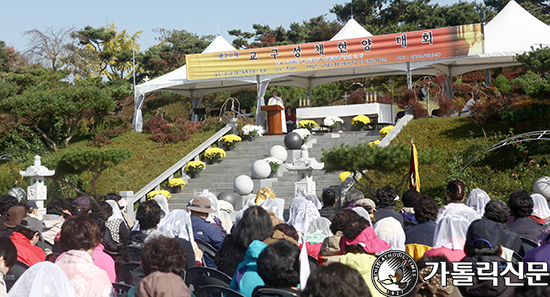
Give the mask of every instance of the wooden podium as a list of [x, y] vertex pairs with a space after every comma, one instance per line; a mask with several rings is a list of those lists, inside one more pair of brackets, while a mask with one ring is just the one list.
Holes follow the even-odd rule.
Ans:
[[283, 134], [282, 129], [281, 114], [280, 114], [283, 109], [284, 108], [278, 105], [267, 105], [265, 106], [261, 106], [261, 110], [263, 111], [267, 111], [268, 125], [268, 131], [267, 135], [281, 135]]

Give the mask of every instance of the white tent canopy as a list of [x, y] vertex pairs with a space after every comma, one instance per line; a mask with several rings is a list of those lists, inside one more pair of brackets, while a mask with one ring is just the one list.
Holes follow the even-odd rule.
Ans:
[[356, 21], [354, 19], [350, 19], [346, 24], [331, 40], [354, 39], [352, 38], [367, 37], [371, 36], [373, 35], [369, 32]]
[[[413, 74], [418, 75], [442, 75], [453, 76], [477, 70], [516, 65], [520, 64], [515, 59], [516, 54], [531, 51], [531, 46], [550, 45], [550, 27], [533, 16], [518, 4], [512, 0], [506, 6], [495, 18], [485, 25], [485, 54], [472, 56], [389, 64], [306, 71], [286, 74], [274, 74], [188, 81], [186, 75], [186, 66], [146, 83], [136, 86], [135, 93], [136, 100], [134, 122], [134, 131], [138, 131], [136, 124], [141, 124], [141, 110], [144, 94], [155, 91], [163, 91], [176, 93], [193, 98], [201, 97], [205, 94], [226, 90], [256, 85], [258, 90], [257, 115], [257, 124], [263, 124], [263, 118], [259, 106], [264, 105], [263, 98], [268, 84], [310, 88], [331, 82], [364, 77]], [[335, 40], [373, 36], [362, 27], [354, 20], [350, 20], [342, 30], [331, 39]], [[212, 52], [236, 50], [219, 35], [208, 48]], [[218, 45], [214, 46], [215, 41]]]

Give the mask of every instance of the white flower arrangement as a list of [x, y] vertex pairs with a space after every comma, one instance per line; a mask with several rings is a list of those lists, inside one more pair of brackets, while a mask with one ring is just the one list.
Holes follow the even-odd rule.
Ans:
[[263, 133], [263, 129], [262, 127], [257, 125], [253, 125], [247, 124], [248, 125], [244, 125], [242, 129], [242, 132], [244, 136], [261, 136]]
[[222, 200], [218, 200], [218, 208], [220, 211], [224, 211], [230, 214], [230, 213], [234, 212], [234, 208], [232, 204], [229, 202]]
[[304, 145], [308, 140], [311, 134], [310, 130], [303, 128], [299, 128], [301, 129], [296, 129], [291, 132], [297, 133], [302, 139]]
[[268, 158], [264, 158], [263, 160], [269, 163], [271, 167], [271, 171], [273, 172], [277, 171], [282, 164], [283, 162], [280, 160], [276, 158], [272, 157], [266, 157]]
[[303, 140], [311, 135], [311, 133], [308, 129], [302, 128], [300, 129], [296, 129], [291, 132], [293, 132], [299, 134], [302, 139]]
[[328, 116], [323, 120], [323, 124], [326, 126], [333, 127], [338, 127], [339, 125], [344, 123], [344, 122], [340, 117], [334, 116]]

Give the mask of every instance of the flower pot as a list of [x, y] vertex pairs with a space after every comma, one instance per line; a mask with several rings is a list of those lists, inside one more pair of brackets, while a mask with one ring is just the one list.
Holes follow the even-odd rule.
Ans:
[[248, 141], [255, 141], [255, 136], [249, 135], [248, 137]]
[[188, 175], [191, 179], [198, 178], [200, 174], [200, 172], [189, 172]]
[[269, 178], [274, 178], [277, 173], [277, 171], [271, 171], [271, 172], [268, 177]]
[[233, 145], [224, 144], [224, 150], [227, 151], [231, 151], [233, 150], [235, 146]]
[[182, 189], [182, 188], [178, 186], [176, 187], [169, 187], [167, 188], [170, 193], [176, 193], [174, 194], [181, 193]]
[[350, 127], [352, 127], [352, 131], [361, 131], [363, 128], [363, 126], [359, 126], [353, 125]]

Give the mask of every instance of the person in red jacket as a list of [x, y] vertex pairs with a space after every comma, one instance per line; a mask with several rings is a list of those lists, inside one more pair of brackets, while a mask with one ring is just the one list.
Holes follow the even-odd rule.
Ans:
[[31, 266], [39, 262], [45, 262], [46, 256], [43, 250], [35, 245], [41, 237], [42, 223], [39, 219], [28, 217], [22, 220], [16, 227], [10, 238], [16, 247], [17, 251], [17, 260]]

